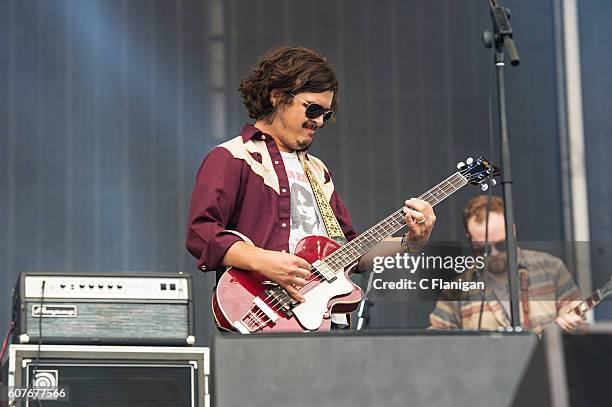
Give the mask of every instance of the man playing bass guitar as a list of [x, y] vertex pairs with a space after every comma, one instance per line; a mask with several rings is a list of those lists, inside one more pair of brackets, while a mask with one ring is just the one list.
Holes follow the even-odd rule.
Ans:
[[[351, 240], [357, 236], [348, 211], [335, 188], [329, 171], [322, 161], [306, 152], [319, 130], [334, 121], [338, 90], [336, 74], [324, 57], [309, 49], [301, 47], [282, 47], [268, 51], [255, 65], [243, 80], [239, 88], [243, 103], [254, 123], [245, 125], [240, 135], [214, 148], [205, 158], [199, 170], [192, 196], [186, 244], [189, 251], [197, 260], [197, 267], [203, 271], [231, 267], [261, 274], [267, 279], [278, 284], [297, 301], [306, 301], [298, 289], [306, 284], [311, 272], [311, 263], [293, 254], [296, 243], [308, 235], [322, 235], [338, 240]], [[420, 249], [429, 238], [436, 219], [431, 205], [424, 200], [410, 199], [405, 202], [404, 212], [408, 232], [404, 239], [388, 238], [386, 244], [376, 247], [360, 259], [356, 270], [368, 270], [374, 257], [392, 255], [400, 251]], [[336, 326], [347, 326], [346, 315], [331, 315]]]

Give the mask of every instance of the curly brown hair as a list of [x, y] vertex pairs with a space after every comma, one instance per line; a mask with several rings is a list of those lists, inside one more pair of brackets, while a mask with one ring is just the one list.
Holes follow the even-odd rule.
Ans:
[[269, 50], [264, 54], [242, 81], [238, 89], [242, 96], [243, 103], [247, 109], [250, 117], [257, 120], [264, 120], [270, 124], [273, 120], [276, 107], [272, 105], [271, 96], [273, 91], [278, 98], [277, 106], [283, 103], [287, 105], [291, 103], [291, 94], [306, 92], [318, 93], [332, 90], [334, 94], [330, 108], [335, 111], [337, 100], [338, 83], [334, 71], [325, 58], [313, 50], [298, 46], [284, 46]]
[[[481, 223], [485, 222], [488, 202], [488, 195], [479, 195], [469, 200], [469, 201], [463, 212], [463, 218], [465, 229], [468, 230], [467, 227], [469, 221], [474, 218], [477, 223]], [[492, 196], [490, 212], [504, 215], [504, 203], [501, 197], [497, 196]]]

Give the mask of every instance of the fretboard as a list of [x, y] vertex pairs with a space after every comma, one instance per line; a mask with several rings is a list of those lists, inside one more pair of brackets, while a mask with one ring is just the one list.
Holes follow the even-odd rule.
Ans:
[[594, 308], [606, 297], [612, 293], [612, 282], [609, 281], [606, 285], [596, 291], [590, 296], [573, 309], [573, 312], [581, 316]]
[[[367, 230], [351, 241], [345, 244], [324, 259], [323, 261], [336, 271], [344, 270], [347, 266], [351, 265], [375, 246], [401, 229], [406, 226], [403, 208], [400, 208]], [[460, 189], [469, 182], [461, 173], [457, 172], [418, 197], [427, 202], [433, 207]]]

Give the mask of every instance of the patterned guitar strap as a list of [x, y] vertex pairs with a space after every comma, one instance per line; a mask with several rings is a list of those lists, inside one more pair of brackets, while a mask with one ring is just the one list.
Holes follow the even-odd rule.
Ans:
[[327, 200], [321, 187], [315, 176], [310, 169], [305, 158], [303, 162], [304, 171], [310, 183], [312, 189], [328, 235], [332, 239], [337, 242], [342, 244], [348, 242], [329, 203]]

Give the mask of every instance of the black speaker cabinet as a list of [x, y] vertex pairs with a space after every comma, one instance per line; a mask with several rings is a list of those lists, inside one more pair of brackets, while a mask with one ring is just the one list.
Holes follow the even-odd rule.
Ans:
[[610, 373], [612, 369], [612, 327], [610, 323], [590, 326], [579, 332], [563, 335], [563, 347], [567, 376], [568, 397], [572, 406], [603, 406], [612, 404], [610, 393]]
[[345, 333], [332, 333], [325, 334], [267, 335], [245, 335], [217, 336], [212, 347], [213, 365], [213, 402], [216, 407], [302, 407], [323, 406], [346, 407], [496, 407], [512, 406], [532, 358], [541, 346], [533, 334], [465, 333], [455, 334], [431, 331], [377, 331]]
[[[202, 407], [211, 405], [208, 389], [208, 379], [210, 372], [208, 348], [166, 347], [42, 345], [39, 352], [37, 345], [10, 345], [9, 356], [3, 368], [3, 393], [0, 399], [16, 406], [105, 407]], [[37, 391], [38, 401], [19, 396], [28, 388]]]

